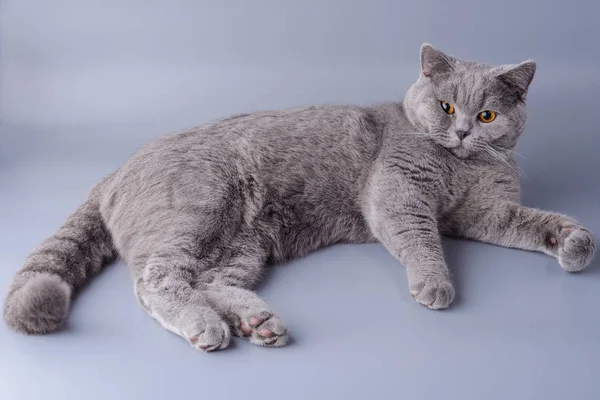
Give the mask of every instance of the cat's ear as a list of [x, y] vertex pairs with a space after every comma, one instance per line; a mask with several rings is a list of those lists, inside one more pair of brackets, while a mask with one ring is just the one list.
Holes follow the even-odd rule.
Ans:
[[421, 47], [420, 53], [421, 57], [421, 72], [426, 77], [430, 77], [435, 75], [452, 71], [454, 68], [454, 59], [438, 50], [430, 44], [424, 43]]
[[536, 71], [536, 64], [532, 59], [518, 64], [501, 67], [498, 76], [499, 79], [513, 89], [517, 95], [524, 99], [526, 96], [529, 86], [533, 79]]

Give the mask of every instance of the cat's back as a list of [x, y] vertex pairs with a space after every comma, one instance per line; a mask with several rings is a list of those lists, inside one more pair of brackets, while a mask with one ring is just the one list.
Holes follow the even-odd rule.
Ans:
[[122, 167], [103, 182], [108, 191], [131, 192], [133, 196], [150, 195], [152, 191], [164, 186], [184, 188], [201, 180], [210, 185], [246, 173], [265, 173], [267, 178], [292, 171], [323, 172], [339, 170], [342, 164], [351, 169], [360, 169], [363, 163], [373, 158], [381, 142], [379, 124], [376, 114], [371, 109], [352, 105], [322, 105], [235, 115], [183, 131], [165, 135], [147, 143], [128, 159]]
[[181, 131], [164, 135], [147, 143], [130, 159], [134, 161], [144, 157], [160, 157], [171, 153], [192, 152], [204, 152], [212, 148], [238, 150], [244, 145], [255, 151], [260, 151], [262, 147], [283, 151], [299, 144], [325, 145], [335, 143], [365, 132], [376, 130], [374, 114], [370, 109], [352, 105], [318, 105], [278, 110], [239, 114], [220, 119], [206, 124]]
[[246, 114], [239, 114], [186, 130], [165, 135], [146, 144], [132, 156], [114, 176], [115, 180], [142, 174], [148, 178], [158, 175], [181, 174], [186, 170], [207, 169], [225, 171], [242, 168], [271, 169], [287, 168], [309, 163], [313, 165], [330, 162], [335, 158], [339, 161], [371, 158], [381, 142], [379, 125], [375, 115], [370, 109], [349, 105], [322, 105], [271, 111], [263, 111]]

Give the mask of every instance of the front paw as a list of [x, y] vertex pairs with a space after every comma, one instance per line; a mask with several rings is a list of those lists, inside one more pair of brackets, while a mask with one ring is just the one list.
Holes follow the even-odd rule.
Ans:
[[410, 284], [410, 292], [412, 296], [417, 302], [426, 307], [432, 309], [442, 309], [447, 308], [454, 299], [455, 291], [452, 284], [447, 276], [433, 275], [435, 276], [425, 276], [414, 279], [416, 282]]
[[576, 272], [582, 270], [591, 262], [595, 252], [595, 248], [593, 236], [589, 230], [579, 227], [565, 227], [560, 230], [557, 241], [558, 249], [558, 261], [562, 268], [570, 272]]

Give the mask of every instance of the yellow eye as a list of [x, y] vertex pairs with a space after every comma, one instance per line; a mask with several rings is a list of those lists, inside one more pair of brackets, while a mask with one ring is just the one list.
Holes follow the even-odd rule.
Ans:
[[478, 118], [481, 122], [488, 123], [492, 122], [496, 117], [496, 113], [494, 111], [486, 110], [487, 111], [483, 111], [478, 114]]
[[453, 105], [444, 101], [441, 101], [440, 103], [443, 110], [449, 115], [450, 115], [454, 114], [455, 110]]

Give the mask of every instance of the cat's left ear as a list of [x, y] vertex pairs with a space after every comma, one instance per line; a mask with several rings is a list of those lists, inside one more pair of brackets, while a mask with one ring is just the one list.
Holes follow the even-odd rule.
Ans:
[[532, 59], [518, 64], [501, 67], [498, 75], [498, 79], [505, 83], [515, 91], [518, 96], [524, 99], [527, 93], [529, 86], [533, 79], [536, 71], [536, 64]]
[[420, 53], [421, 63], [421, 73], [426, 77], [432, 77], [436, 75], [451, 72], [454, 68], [453, 57], [447, 55], [438, 50], [430, 44], [424, 43], [421, 47]]

